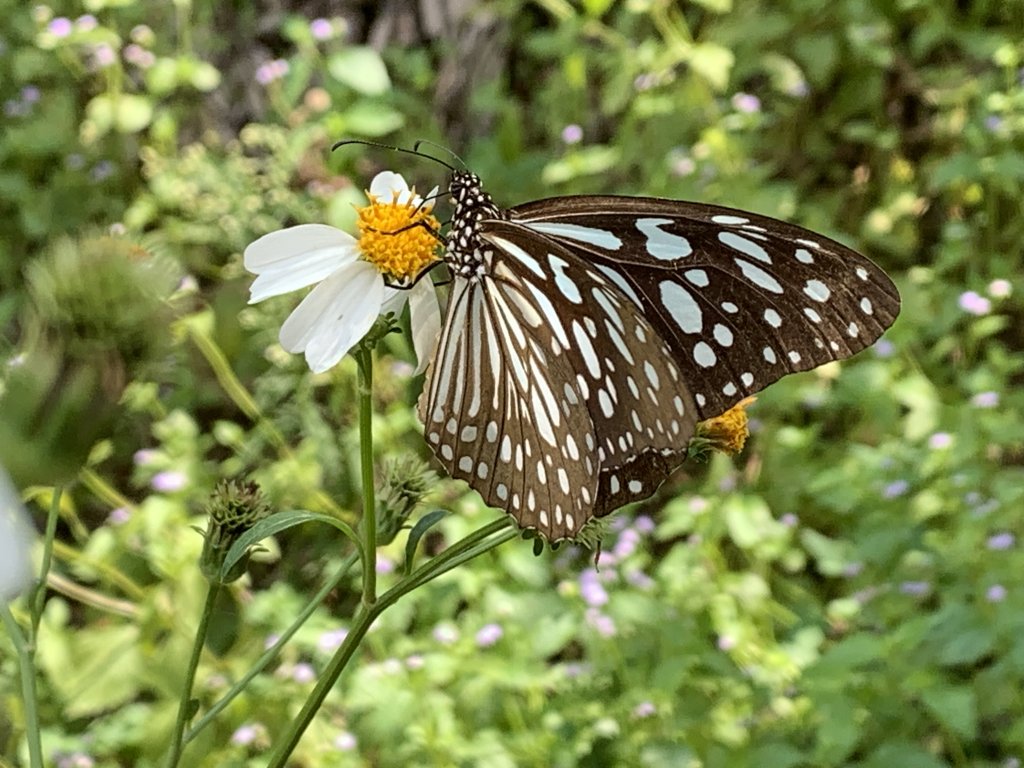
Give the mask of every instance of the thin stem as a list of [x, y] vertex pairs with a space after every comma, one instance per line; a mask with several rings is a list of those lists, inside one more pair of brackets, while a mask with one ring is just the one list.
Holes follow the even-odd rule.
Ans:
[[363, 563], [363, 579], [362, 602], [364, 608], [370, 609], [376, 601], [376, 543], [377, 529], [374, 479], [372, 421], [372, 351], [364, 344], [358, 351], [357, 356], [359, 372], [359, 425], [361, 474], [363, 493], [363, 515], [361, 526], [365, 539]]
[[28, 637], [30, 651], [33, 657], [35, 652], [38, 628], [44, 608], [47, 588], [47, 579], [52, 563], [54, 541], [59, 514], [62, 491], [62, 486], [55, 486], [52, 492], [51, 501], [43, 543], [43, 554], [39, 580], [35, 587], [31, 602], [31, 629]]
[[326, 583], [308, 603], [292, 623], [280, 636], [273, 645], [263, 653], [248, 672], [233, 685], [185, 735], [184, 740], [186, 744], [196, 737], [215, 717], [229, 705], [268, 664], [276, 658], [281, 649], [302, 626], [327, 596], [347, 575], [351, 568], [359, 557], [357, 553], [353, 553], [343, 561], [336, 575]]
[[519, 535], [518, 531], [511, 527], [511, 518], [503, 518], [475, 532], [443, 552], [388, 591], [372, 605], [360, 604], [348, 635], [319, 679], [317, 685], [292, 723], [288, 731], [276, 744], [267, 768], [284, 768], [292, 752], [338, 679], [376, 618], [406, 594], [463, 563]]
[[183, 738], [185, 729], [193, 714], [191, 703], [191, 694], [196, 674], [216, 601], [222, 588], [220, 584], [211, 581], [199, 625], [197, 629], [180, 699], [170, 752], [167, 763], [167, 768], [173, 768], [178, 765], [184, 746]]
[[27, 738], [31, 768], [43, 768], [42, 752], [40, 739], [33, 649], [26, 643], [21, 629], [6, 603], [0, 605], [0, 617], [14, 645], [19, 665], [25, 721], [26, 738]]

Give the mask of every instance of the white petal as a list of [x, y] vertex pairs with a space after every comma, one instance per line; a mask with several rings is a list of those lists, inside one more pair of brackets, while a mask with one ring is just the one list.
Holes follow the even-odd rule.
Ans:
[[354, 262], [359, 255], [355, 238], [340, 230], [324, 225], [302, 225], [266, 234], [248, 246], [244, 255], [244, 267], [258, 276], [250, 288], [250, 304], [269, 297], [292, 291], [320, 281], [344, 265]]
[[31, 584], [32, 578], [30, 553], [32, 545], [32, 531], [18, 495], [1, 467], [0, 470], [0, 604], [13, 599]]
[[413, 195], [406, 182], [400, 174], [389, 171], [382, 171], [375, 176], [371, 183], [369, 191], [373, 197], [385, 203], [390, 203], [397, 198], [397, 202], [404, 204], [411, 202], [417, 206], [423, 201], [419, 196]]
[[429, 278], [423, 278], [410, 290], [410, 324], [413, 337], [413, 344], [418, 363], [415, 374], [421, 374], [435, 355], [438, 336], [441, 328], [441, 313], [435, 289]]
[[290, 352], [305, 352], [307, 361], [314, 372], [322, 372], [335, 365], [368, 330], [379, 313], [384, 291], [383, 279], [374, 267], [366, 262], [357, 261], [337, 271], [313, 289], [292, 313], [282, 326], [279, 338], [283, 347]]
[[401, 290], [386, 286], [384, 292], [384, 297], [381, 309], [380, 314], [391, 312], [397, 315], [401, 312], [409, 298], [410, 290]]

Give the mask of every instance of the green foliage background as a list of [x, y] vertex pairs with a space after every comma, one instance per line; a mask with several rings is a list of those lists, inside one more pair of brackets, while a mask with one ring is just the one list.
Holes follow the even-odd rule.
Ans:
[[[384, 616], [296, 753], [294, 765], [1018, 767], [1024, 754], [1024, 555], [1019, 544], [1024, 486], [1023, 362], [1024, 6], [1020, 1], [706, 0], [551, 0], [473, 4], [440, 35], [387, 21], [388, 11], [343, 5], [328, 27], [310, 23], [318, 15], [196, 0], [88, 0], [43, 6], [0, 0], [0, 322], [5, 328], [5, 438], [34, 459], [18, 480], [45, 507], [47, 472], [73, 466], [56, 553], [61, 582], [48, 599], [39, 652], [45, 749], [55, 765], [156, 766], [164, 749], [203, 593], [198, 512], [218, 479], [251, 472], [277, 506], [354, 514], [359, 504], [354, 362], [317, 377], [276, 345], [276, 329], [295, 301], [287, 296], [249, 308], [240, 251], [260, 234], [297, 222], [326, 222], [347, 228], [374, 171], [389, 166], [424, 190], [445, 182], [437, 166], [384, 152], [326, 149], [339, 137], [362, 137], [406, 146], [424, 136], [458, 151], [501, 204], [573, 192], [641, 193], [721, 203], [796, 221], [860, 248], [895, 276], [905, 309], [886, 339], [853, 360], [779, 382], [758, 400], [754, 434], [743, 456], [683, 468], [654, 498], [620, 514], [598, 574], [587, 551], [534, 554], [519, 541], [417, 593]], [[155, 349], [137, 339], [122, 360], [61, 348], [81, 365], [104, 365], [125, 375], [98, 413], [91, 377], [70, 395], [48, 367], [60, 405], [23, 395], [15, 371], [55, 317], [34, 306], [28, 274], [77, 239], [111, 232], [175, 275], [174, 316], [139, 317]], [[299, 530], [266, 552], [218, 615], [217, 638], [200, 669], [197, 694], [206, 706], [239, 676], [338, 565], [348, 545], [320, 530]], [[189, 747], [187, 765], [253, 766], [300, 705], [353, 611], [354, 586], [346, 580], [286, 649], [286, 655]], [[411, 405], [419, 391], [406, 341], [394, 336], [378, 358], [375, 429], [379, 458], [426, 454]], [[0, 638], [0, 758], [14, 765], [25, 758], [16, 669], [7, 638]], [[495, 515], [461, 485], [439, 481], [431, 505], [455, 510], [425, 542], [434, 551]], [[28, 402], [41, 419], [64, 419], [52, 434], [19, 419]], [[402, 558], [402, 536], [380, 556], [381, 579]]]

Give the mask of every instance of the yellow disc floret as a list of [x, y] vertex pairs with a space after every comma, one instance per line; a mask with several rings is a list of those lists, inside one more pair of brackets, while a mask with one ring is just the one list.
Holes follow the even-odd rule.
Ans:
[[730, 454], [736, 454], [742, 451], [749, 433], [748, 426], [748, 416], [746, 409], [757, 399], [751, 396], [744, 399], [721, 415], [714, 417], [699, 424], [697, 430], [697, 435], [708, 440], [714, 449]]
[[385, 277], [398, 281], [412, 280], [427, 266], [437, 260], [439, 243], [433, 232], [437, 232], [440, 224], [431, 213], [431, 205], [419, 207], [412, 202], [401, 203], [395, 198], [388, 202], [367, 194], [372, 203], [358, 210], [358, 224], [360, 235], [358, 246], [364, 259], [375, 265]]

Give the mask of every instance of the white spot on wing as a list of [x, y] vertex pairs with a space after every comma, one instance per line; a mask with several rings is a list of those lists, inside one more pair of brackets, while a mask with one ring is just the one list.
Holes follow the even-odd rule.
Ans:
[[[713, 367], [717, 361], [717, 357], [711, 347], [705, 342], [701, 341], [696, 344], [694, 348], [693, 354], [695, 362], [702, 367], [707, 368]], [[700, 399], [700, 394], [697, 399]]]
[[582, 298], [577, 284], [564, 271], [568, 263], [556, 255], [548, 254], [548, 260], [555, 276], [556, 285], [564, 296], [570, 301], [577, 304], [582, 303]]
[[830, 290], [823, 282], [813, 279], [806, 282], [803, 292], [812, 299], [819, 302], [823, 302], [827, 300], [831, 294]]
[[747, 261], [738, 258], [734, 260], [741, 270], [744, 277], [759, 287], [774, 293], [780, 294], [784, 292], [780, 283], [774, 278], [762, 269]]
[[764, 319], [773, 327], [777, 328], [781, 326], [782, 321], [781, 317], [776, 310], [770, 308], [765, 310], [764, 315]]
[[712, 217], [711, 220], [713, 223], [730, 225], [739, 225], [748, 223], [749, 219], [742, 217], [731, 215], [720, 214]]
[[766, 250], [758, 244], [747, 238], [733, 232], [726, 231], [718, 233], [718, 239], [726, 245], [738, 251], [769, 265], [772, 263], [771, 259]]
[[672, 223], [672, 219], [654, 218], [645, 218], [636, 220], [636, 227], [646, 238], [646, 250], [652, 257], [665, 261], [674, 261], [686, 257], [692, 253], [692, 247], [686, 238], [661, 230], [660, 227]]
[[538, 232], [556, 237], [561, 237], [597, 246], [607, 250], [616, 251], [622, 247], [622, 241], [614, 233], [600, 229], [578, 225], [555, 222], [518, 222], [523, 225]]
[[661, 301], [679, 327], [686, 333], [699, 333], [702, 328], [702, 314], [699, 306], [691, 294], [685, 288], [671, 280], [665, 280], [660, 283]]

